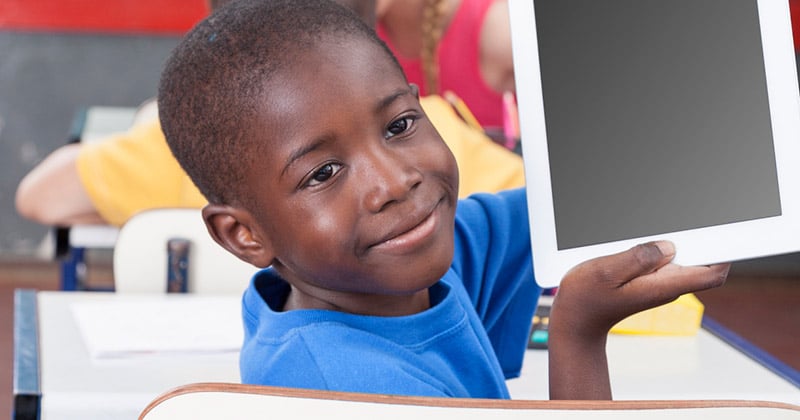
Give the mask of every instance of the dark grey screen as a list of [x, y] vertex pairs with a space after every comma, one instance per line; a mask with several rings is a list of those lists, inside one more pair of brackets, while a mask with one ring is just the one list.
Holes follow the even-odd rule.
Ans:
[[558, 245], [559, 249], [779, 215], [781, 212], [756, 0], [534, 0]]

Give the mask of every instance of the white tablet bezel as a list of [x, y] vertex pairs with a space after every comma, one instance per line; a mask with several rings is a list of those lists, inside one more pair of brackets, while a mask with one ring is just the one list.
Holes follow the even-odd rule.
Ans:
[[550, 175], [533, 0], [509, 0], [509, 6], [522, 146], [525, 167], [534, 264], [537, 281], [543, 287], [556, 287], [566, 272], [578, 263], [596, 257], [622, 251], [640, 243], [662, 239], [674, 241], [677, 252], [673, 262], [684, 265], [703, 265], [747, 259], [792, 252], [800, 250], [800, 99], [788, 0], [757, 0], [760, 22], [779, 188], [782, 210], [780, 216], [615, 241], [558, 251]]

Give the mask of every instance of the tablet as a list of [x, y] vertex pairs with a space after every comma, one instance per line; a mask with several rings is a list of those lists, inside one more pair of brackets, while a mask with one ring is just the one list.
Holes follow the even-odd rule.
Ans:
[[789, 12], [788, 0], [509, 0], [523, 161], [525, 166], [535, 274], [542, 287], [556, 286], [568, 269], [585, 260], [622, 251], [637, 244], [660, 239], [672, 240], [676, 246], [676, 264], [704, 265], [799, 251], [800, 247], [800, 99]]

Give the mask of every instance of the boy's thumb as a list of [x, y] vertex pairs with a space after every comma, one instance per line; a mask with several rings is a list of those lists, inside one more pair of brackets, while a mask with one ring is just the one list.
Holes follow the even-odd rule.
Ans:
[[634, 276], [639, 276], [654, 271], [667, 263], [673, 259], [675, 255], [675, 248], [673, 243], [669, 241], [655, 241], [637, 245], [629, 250], [636, 262], [632, 266], [638, 268], [636, 273], [630, 273]]
[[675, 256], [675, 247], [670, 241], [656, 241], [641, 244], [622, 252], [597, 259], [594, 267], [611, 280], [618, 282], [625, 282], [636, 277], [651, 273], [669, 262]]

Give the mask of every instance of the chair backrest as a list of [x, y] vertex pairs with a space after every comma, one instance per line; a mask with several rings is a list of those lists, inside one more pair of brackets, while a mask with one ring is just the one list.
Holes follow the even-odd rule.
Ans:
[[226, 418], [237, 419], [292, 418], [307, 419], [323, 418], [327, 420], [407, 420], [411, 419], [508, 420], [543, 418], [561, 420], [605, 419], [638, 420], [644, 418], [651, 420], [671, 419], [696, 420], [724, 419], [729, 420], [774, 419], [800, 419], [800, 406], [775, 402], [729, 400], [723, 401], [697, 400], [665, 401], [539, 401], [412, 397], [336, 392], [235, 384], [209, 383], [188, 384], [168, 392], [149, 403], [138, 420], [205, 420]]
[[122, 293], [166, 293], [169, 268], [168, 245], [171, 239], [176, 239], [189, 246], [185, 261], [186, 291], [192, 293], [231, 293], [240, 294], [244, 291], [257, 268], [237, 258], [225, 250], [212, 239], [203, 221], [200, 209], [186, 208], [164, 208], [147, 210], [133, 216], [121, 228], [114, 248], [113, 261], [113, 272], [116, 291]]

